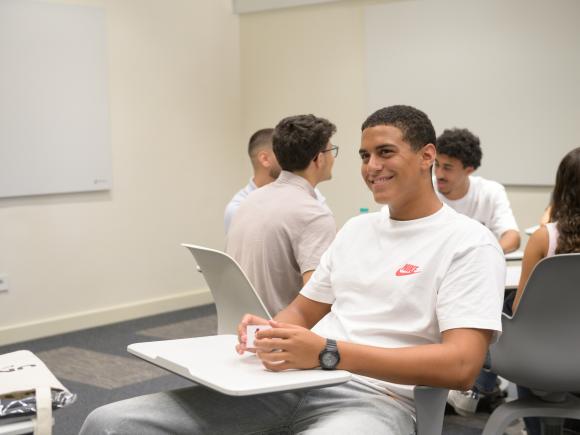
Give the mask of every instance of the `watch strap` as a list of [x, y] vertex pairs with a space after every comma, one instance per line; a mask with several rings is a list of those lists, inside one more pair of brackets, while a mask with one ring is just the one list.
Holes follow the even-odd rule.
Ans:
[[326, 343], [325, 350], [335, 352], [338, 352], [337, 341], [333, 339], [327, 338]]
[[[319, 360], [321, 369], [326, 370], [335, 370], [337, 365], [340, 361], [340, 356], [336, 340], [327, 338], [326, 343], [324, 349], [320, 352], [319, 356]], [[332, 360], [328, 361], [329, 356]]]

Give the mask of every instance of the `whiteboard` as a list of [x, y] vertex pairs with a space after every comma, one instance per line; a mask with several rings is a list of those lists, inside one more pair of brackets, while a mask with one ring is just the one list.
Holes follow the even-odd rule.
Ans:
[[369, 112], [393, 104], [408, 104], [425, 111], [432, 120], [438, 135], [446, 128], [467, 128], [480, 137], [483, 157], [478, 174], [508, 185], [553, 185], [558, 162], [570, 150], [580, 145], [580, 0], [407, 0], [367, 6], [364, 13], [366, 70], [366, 99]]
[[110, 189], [112, 184], [110, 131], [107, 92], [105, 21], [104, 11], [99, 7], [64, 4], [27, 0], [0, 0], [0, 197], [7, 197]]

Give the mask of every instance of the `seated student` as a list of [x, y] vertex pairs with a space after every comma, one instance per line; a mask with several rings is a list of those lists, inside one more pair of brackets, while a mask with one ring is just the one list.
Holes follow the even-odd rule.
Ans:
[[[377, 202], [387, 205], [381, 212], [360, 215], [347, 222], [324, 255], [319, 266], [298, 297], [271, 322], [273, 329], [260, 331], [255, 341], [258, 356], [265, 367], [274, 371], [315, 368], [344, 369], [356, 374], [353, 380], [339, 386], [245, 397], [230, 397], [198, 386], [131, 399], [101, 407], [89, 415], [80, 434], [161, 433], [181, 434], [278, 433], [324, 434], [414, 434], [413, 407], [413, 384], [455, 388], [469, 388], [480, 369], [489, 344], [500, 330], [505, 268], [503, 253], [493, 235], [479, 224], [442, 204], [433, 189], [430, 171], [436, 156], [434, 128], [425, 113], [408, 106], [391, 106], [373, 113], [362, 125], [362, 141], [360, 149], [362, 176]], [[268, 322], [248, 313], [239, 326], [239, 354], [245, 350], [245, 325]]]
[[299, 115], [285, 118], [278, 123], [273, 133], [273, 151], [282, 169], [277, 180], [255, 191], [241, 204], [232, 221], [227, 237], [226, 252], [236, 260], [249, 278], [270, 313], [274, 315], [284, 308], [295, 298], [318, 264], [322, 255], [335, 237], [336, 225], [331, 212], [318, 201], [314, 189], [319, 183], [330, 179], [338, 147], [332, 145], [330, 140], [337, 128], [327, 120], [310, 115]]
[[575, 148], [567, 154], [561, 161], [557, 171], [555, 184], [549, 209], [549, 221], [533, 233], [527, 243], [522, 262], [522, 270], [518, 287], [513, 305], [514, 313], [524, 293], [524, 288], [531, 273], [537, 263], [543, 258], [558, 254], [580, 252], [580, 148]]
[[505, 254], [515, 250], [520, 246], [519, 229], [511, 209], [504, 187], [499, 183], [476, 176], [471, 175], [480, 166], [482, 155], [479, 138], [466, 129], [446, 129], [437, 139], [437, 157], [435, 165], [435, 174], [437, 191], [441, 200], [454, 209], [480, 222], [491, 230], [498, 239]]
[[[232, 219], [240, 205], [247, 197], [250, 193], [263, 186], [272, 182], [277, 179], [281, 171], [280, 166], [272, 149], [272, 138], [274, 129], [270, 128], [257, 130], [251, 137], [248, 146], [248, 152], [254, 173], [248, 184], [238, 192], [234, 196], [225, 208], [224, 217], [224, 223], [225, 233], [227, 234]], [[322, 205], [326, 205], [326, 199], [319, 190], [315, 188], [316, 197]]]
[[[542, 226], [534, 232], [527, 243], [522, 263], [522, 270], [518, 287], [512, 308], [514, 314], [524, 293], [524, 289], [532, 270], [541, 259], [550, 256], [563, 253], [580, 252], [580, 148], [576, 148], [568, 153], [561, 162], [557, 172], [556, 181], [549, 209], [550, 213], [549, 222]], [[454, 391], [450, 393], [450, 402], [459, 414], [466, 415], [475, 411], [480, 396], [488, 394], [495, 385], [497, 377], [493, 372], [482, 372], [470, 390], [460, 392]], [[526, 419], [529, 435], [539, 434], [539, 425], [536, 419]], [[532, 394], [526, 388], [518, 387], [519, 394], [527, 395]]]
[[[518, 287], [513, 305], [513, 313], [517, 310], [521, 298], [525, 295], [524, 290], [532, 270], [541, 259], [559, 254], [580, 252], [580, 148], [576, 148], [566, 154], [560, 163], [557, 171], [555, 184], [550, 204], [547, 210], [549, 214], [548, 221], [532, 234], [526, 246], [522, 263], [522, 270]], [[524, 418], [528, 435], [540, 435], [541, 430], [538, 418]], [[518, 393], [520, 397], [528, 396], [533, 394], [530, 390], [522, 386], [518, 386]]]

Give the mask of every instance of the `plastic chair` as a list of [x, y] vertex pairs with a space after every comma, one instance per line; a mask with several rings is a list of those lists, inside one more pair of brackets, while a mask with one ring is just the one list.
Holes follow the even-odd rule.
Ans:
[[491, 415], [483, 431], [484, 435], [503, 434], [506, 427], [515, 419], [526, 417], [541, 417], [543, 434], [562, 434], [563, 418], [580, 419], [580, 400], [569, 393], [580, 391], [580, 287], [580, 254], [564, 254], [546, 258], [539, 262], [531, 273], [518, 309], [513, 317], [503, 314], [503, 333], [498, 342], [490, 348], [492, 371], [516, 384], [530, 388], [538, 397], [519, 399], [499, 406]]
[[[218, 318], [218, 334], [237, 334], [237, 326], [244, 313], [251, 313], [266, 318], [271, 317], [246, 275], [235, 260], [227, 254], [220, 251], [189, 244], [181, 244], [192, 253], [198, 265], [198, 269], [203, 275], [212, 293], [216, 306]], [[414, 395], [417, 418], [417, 435], [440, 435], [442, 431], [445, 405], [448, 393], [447, 389], [418, 386], [414, 390]]]
[[218, 334], [237, 334], [237, 327], [243, 315], [247, 313], [251, 313], [270, 320], [271, 316], [247, 277], [236, 261], [224, 252], [190, 244], [181, 244], [192, 253], [198, 265], [197, 270], [201, 272], [212, 294], [217, 309], [218, 325]]

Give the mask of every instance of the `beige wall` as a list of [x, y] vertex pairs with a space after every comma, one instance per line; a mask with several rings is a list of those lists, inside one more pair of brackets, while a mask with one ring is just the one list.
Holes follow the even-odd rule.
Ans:
[[[364, 99], [363, 6], [381, 1], [346, 1], [236, 16], [232, 14], [230, 0], [85, 0], [106, 9], [107, 22], [114, 188], [108, 193], [93, 193], [7, 199], [0, 199], [0, 273], [8, 273], [12, 289], [8, 294], [0, 294], [0, 344], [211, 301], [202, 280], [194, 270], [192, 258], [178, 243], [193, 242], [221, 249], [224, 245], [222, 222], [223, 206], [251, 174], [244, 147], [248, 137], [256, 129], [272, 125], [289, 114], [312, 113], [329, 118], [339, 127], [334, 142], [341, 147], [332, 181], [319, 185], [341, 225], [361, 207], [377, 208], [359, 177], [358, 147], [362, 120], [367, 116]], [[549, 188], [507, 188], [521, 229], [535, 223], [548, 199]]]
[[211, 300], [188, 252], [178, 245], [182, 242], [193, 242], [221, 249], [224, 245], [222, 222], [224, 204], [245, 179], [240, 162], [247, 160], [240, 146], [239, 18], [232, 13], [230, 0], [104, 0], [85, 3], [103, 6], [106, 11], [110, 109], [112, 128], [113, 188], [110, 192], [0, 199], [0, 272], [9, 274], [11, 292], [0, 295], [0, 343], [186, 306]]
[[[370, 194], [363, 185], [358, 172], [359, 160], [357, 153], [360, 137], [360, 125], [368, 114], [365, 107], [365, 90], [363, 12], [366, 5], [388, 2], [361, 0], [340, 2], [242, 15], [240, 19], [242, 92], [242, 118], [244, 135], [262, 125], [273, 124], [281, 117], [290, 114], [311, 113], [328, 118], [339, 127], [334, 141], [341, 147], [334, 173], [334, 180], [319, 185], [335, 213], [338, 223], [342, 224], [361, 207], [370, 206], [371, 210], [376, 209]], [[508, 194], [521, 230], [536, 223], [549, 199], [550, 188], [526, 187], [507, 187]]]

